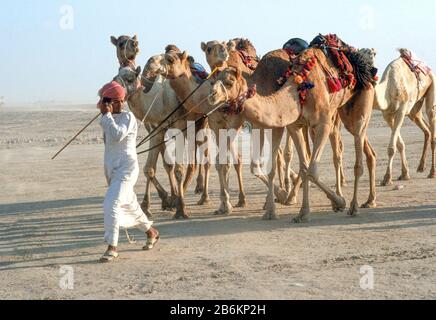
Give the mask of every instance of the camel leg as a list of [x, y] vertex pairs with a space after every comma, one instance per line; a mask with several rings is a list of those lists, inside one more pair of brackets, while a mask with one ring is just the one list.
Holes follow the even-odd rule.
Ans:
[[405, 145], [405, 144], [402, 138], [401, 134], [398, 135], [397, 147], [400, 154], [402, 166], [402, 173], [398, 180], [403, 181], [407, 181], [411, 179], [410, 175], [409, 168], [406, 156]]
[[277, 168], [276, 170], [278, 174], [279, 186], [281, 189], [285, 189], [284, 172], [284, 158], [283, 151], [281, 147], [279, 147], [277, 155]]
[[204, 164], [204, 186], [202, 195], [200, 200], [198, 201], [198, 205], [204, 205], [208, 204], [210, 200], [209, 195], [208, 189], [210, 174], [210, 164], [208, 163], [206, 164]]
[[208, 149], [206, 149], [203, 158], [201, 167], [205, 168], [204, 169], [204, 174], [203, 189], [201, 198], [197, 204], [200, 205], [204, 205], [210, 202], [208, 187], [209, 185], [210, 169], [210, 162], [207, 160], [205, 161], [204, 159], [209, 159], [209, 154]]
[[239, 189], [239, 201], [235, 207], [242, 208], [246, 207], [247, 203], [246, 202], [246, 195], [244, 189], [242, 173], [242, 158], [240, 154], [238, 152], [237, 157], [237, 162], [238, 163], [234, 164], [234, 168], [237, 174]]
[[313, 142], [314, 135], [313, 137], [313, 130], [310, 129], [308, 125], [304, 125], [303, 133], [305, 142], [306, 149], [306, 153], [309, 159], [310, 159], [312, 155], [312, 151], [310, 147], [310, 141], [309, 136], [311, 136]]
[[358, 189], [359, 181], [364, 172], [363, 169], [363, 158], [364, 144], [366, 132], [361, 132], [358, 134], [354, 135], [355, 149], [356, 157], [354, 171], [355, 178], [354, 187], [353, 199], [350, 205], [350, 209], [348, 213], [351, 216], [356, 216], [358, 213]]
[[230, 197], [228, 183], [229, 169], [230, 167], [228, 163], [226, 164], [219, 164], [219, 161], [217, 161], [216, 168], [218, 172], [220, 183], [220, 197], [221, 203], [219, 209], [215, 211], [214, 215], [228, 215], [232, 213], [233, 209], [233, 208], [230, 202]]
[[409, 118], [423, 131], [424, 135], [424, 144], [419, 166], [418, 167], [417, 172], [421, 173], [425, 171], [427, 154], [430, 144], [430, 137], [431, 133], [429, 127], [425, 122], [423, 118], [422, 112], [421, 112], [424, 101], [424, 98], [415, 104], [409, 115]]
[[196, 171], [197, 166], [195, 163], [191, 163], [187, 165], [186, 175], [183, 184], [183, 190], [185, 194], [192, 181]]
[[274, 193], [275, 195], [274, 188], [274, 181], [276, 173], [277, 167], [278, 150], [279, 150], [283, 134], [284, 128], [278, 129], [272, 129], [272, 149], [271, 160], [272, 162], [271, 167], [271, 171], [268, 176], [268, 192], [266, 200], [266, 212], [263, 217], [264, 220], [273, 220], [278, 219], [276, 212], [276, 207]]
[[[162, 208], [165, 209], [171, 206], [170, 201], [168, 194], [160, 184], [156, 178], [155, 174], [156, 170], [157, 162], [159, 154], [159, 150], [155, 149], [150, 151], [148, 155], [146, 164], [144, 167], [144, 173], [147, 179], [146, 189], [143, 201], [142, 200], [141, 207], [145, 214], [151, 217], [150, 206], [150, 190], [149, 186], [150, 186], [149, 182], [153, 183], [157, 191], [159, 196], [162, 200]], [[152, 138], [151, 143], [156, 143], [159, 138], [153, 139]]]
[[396, 148], [401, 128], [404, 121], [405, 113], [405, 108], [399, 107], [398, 109], [399, 111], [394, 115], [393, 119], [389, 122], [390, 119], [387, 119], [389, 125], [391, 126], [392, 130], [390, 142], [388, 148], [388, 155], [389, 157], [387, 170], [383, 181], [381, 186], [388, 186], [393, 184], [392, 179], [392, 172], [393, 160], [396, 153]]
[[332, 149], [333, 153], [333, 161], [335, 169], [336, 179], [336, 195], [343, 197], [342, 186], [342, 182], [343, 174], [342, 170], [343, 166], [342, 159], [342, 141], [340, 132], [336, 121], [333, 129], [329, 136]]
[[303, 201], [301, 210], [299, 215], [292, 221], [296, 223], [308, 222], [308, 215], [304, 213], [309, 211], [309, 182], [307, 178], [308, 163], [307, 152], [307, 140], [305, 139], [304, 132], [307, 132], [307, 128], [304, 126], [298, 126], [296, 123], [287, 127], [288, 131], [292, 137], [299, 159], [300, 172], [297, 181], [292, 189], [290, 197], [296, 198], [301, 185], [303, 185]]
[[184, 193], [183, 182], [184, 178], [185, 170], [184, 166], [180, 164], [176, 164], [175, 167], [175, 175], [177, 183], [178, 194], [176, 200], [176, 214], [174, 215], [174, 219], [178, 219], [182, 218], [186, 219], [190, 218], [186, 211], [186, 208], [184, 198]]
[[345, 209], [346, 203], [344, 198], [339, 196], [324, 183], [319, 179], [318, 170], [318, 166], [322, 153], [330, 134], [332, 126], [331, 119], [327, 114], [316, 127], [315, 130], [312, 155], [307, 173], [307, 176], [303, 171], [303, 188], [304, 194], [303, 196], [306, 200], [306, 204], [303, 200], [303, 205], [298, 216], [292, 221], [298, 223], [307, 221], [310, 214], [309, 199], [308, 201], [309, 191], [308, 180], [316, 184], [326, 195], [332, 203], [333, 210], [337, 211]]
[[[260, 180], [268, 187], [269, 187], [269, 181], [263, 169], [263, 164], [256, 162], [252, 161], [251, 164], [251, 173]], [[276, 197], [278, 202], [281, 204], [285, 204], [287, 200], [288, 196], [288, 192], [278, 186], [274, 186], [274, 193]], [[260, 136], [259, 151], [262, 151], [264, 147], [264, 131], [262, 128], [260, 131]], [[266, 205], [265, 203], [264, 210], [266, 210]], [[281, 130], [283, 135], [283, 130], [279, 129], [280, 130]], [[273, 129], [273, 133], [276, 129]]]
[[[219, 209], [215, 211], [214, 215], [227, 215], [231, 214], [233, 210], [233, 206], [230, 202], [230, 196], [228, 179], [230, 166], [229, 161], [229, 156], [231, 149], [232, 141], [230, 141], [230, 145], [226, 143], [227, 147], [225, 156], [218, 153], [216, 160], [216, 169], [218, 173], [220, 185], [220, 205]], [[214, 130], [217, 141], [218, 146], [222, 146], [223, 141], [222, 143], [221, 139], [223, 138], [219, 133], [219, 129], [214, 127]], [[224, 163], [220, 161], [221, 157]]]
[[360, 207], [363, 208], [377, 208], [376, 201], [376, 154], [367, 137], [366, 136], [365, 141], [364, 148], [364, 152], [366, 157], [368, 170], [369, 171], [370, 181], [370, 192], [369, 197], [367, 202]]
[[300, 174], [298, 174], [287, 200], [287, 205], [291, 205], [297, 203], [297, 196], [303, 182], [302, 176], [302, 172], [307, 172], [308, 165], [306, 141], [303, 132], [303, 128], [296, 125], [291, 125], [287, 127], [288, 133], [292, 139], [292, 140], [295, 145], [299, 159], [300, 169]]
[[286, 192], [290, 192], [291, 190], [291, 181], [293, 185], [294, 184], [296, 183], [298, 178], [298, 174], [293, 171], [291, 167], [291, 165], [293, 157], [293, 141], [291, 136], [289, 132], [287, 130], [286, 137], [286, 143], [284, 151], [285, 171], [285, 188]]
[[204, 191], [204, 182], [205, 178], [204, 174], [205, 174], [205, 166], [200, 164], [198, 167], [198, 174], [196, 182], [195, 194], [202, 194]]
[[175, 166], [167, 163], [165, 160], [164, 155], [164, 149], [160, 151], [162, 156], [163, 162], [163, 166], [168, 176], [170, 185], [171, 195], [170, 200], [166, 202], [167, 203], [162, 202], [162, 209], [165, 210], [171, 211], [175, 209], [176, 208], [177, 190], [177, 184], [175, 176]]
[[436, 178], [436, 86], [432, 78], [433, 82], [426, 94], [425, 98], [427, 117], [428, 115], [429, 124], [431, 135], [431, 142], [432, 160], [430, 173], [428, 178]]

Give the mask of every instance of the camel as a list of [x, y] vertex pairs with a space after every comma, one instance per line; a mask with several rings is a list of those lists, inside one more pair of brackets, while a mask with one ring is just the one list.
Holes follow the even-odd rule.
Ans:
[[[301, 44], [304, 40], [293, 38], [284, 45], [284, 49], [274, 51], [268, 54], [269, 58], [277, 65], [277, 69], [273, 72], [259, 74], [256, 79], [250, 80], [255, 68], [249, 68], [243, 60], [241, 56], [236, 49], [239, 48], [249, 53], [248, 56], [255, 57], [257, 56], [256, 50], [251, 43], [247, 40], [234, 39], [227, 43], [216, 41], [203, 42], [201, 46], [206, 55], [206, 60], [213, 70], [216, 66], [220, 71], [229, 66], [240, 68], [245, 79], [250, 83], [264, 79], [264, 84], [261, 89], [260, 93], [264, 95], [269, 95], [279, 90], [280, 86], [277, 81], [285, 72], [291, 62], [290, 57], [285, 48], [297, 51], [302, 50]], [[339, 196], [342, 196], [342, 187], [346, 185], [345, 177], [342, 163], [343, 153], [343, 144], [341, 134], [341, 122], [339, 114], [337, 114], [334, 123], [330, 137], [331, 144], [333, 151], [333, 162], [335, 166], [336, 178], [336, 191]], [[291, 169], [291, 164], [293, 156], [293, 146], [291, 137], [288, 131], [285, 138], [286, 144], [284, 150], [279, 149], [278, 166], [279, 181], [281, 187], [285, 186], [285, 188], [289, 193], [291, 190], [291, 180], [294, 185], [297, 181], [298, 175]], [[310, 156], [310, 147], [307, 130], [304, 130], [307, 152]], [[284, 204], [290, 205], [295, 203], [295, 198], [291, 196]], [[251, 58], [252, 64], [257, 68], [257, 59]], [[258, 168], [252, 166], [252, 173], [259, 172]], [[284, 179], [282, 176], [282, 167], [284, 164]], [[266, 184], [266, 179], [261, 177]], [[296, 45], [291, 45], [296, 41]]]
[[[255, 48], [248, 39], [236, 38], [228, 42], [212, 41], [201, 43], [201, 50], [205, 53], [206, 59], [211, 69], [223, 70], [229, 66], [238, 67], [241, 71], [245, 79], [249, 78], [257, 67], [259, 59]], [[290, 177], [294, 183], [297, 179], [297, 175], [292, 169], [290, 165], [293, 157], [292, 141], [288, 133], [286, 141], [286, 146], [284, 150], [279, 147], [279, 155], [277, 161], [280, 187], [290, 191]], [[253, 174], [262, 171], [258, 164], [253, 164], [251, 170]], [[268, 179], [263, 175], [257, 175], [266, 185]], [[261, 130], [261, 135], [263, 138], [263, 130]], [[283, 170], [286, 173], [283, 175]]]
[[[216, 135], [219, 146], [222, 138], [219, 133], [219, 129], [234, 129], [237, 133], [241, 129], [245, 119], [241, 114], [230, 114], [212, 110], [217, 108], [204, 99], [210, 98], [210, 93], [211, 87], [210, 83], [205, 83], [197, 92], [188, 99], [185, 105], [187, 109], [201, 117], [208, 114], [210, 127]], [[187, 52], [181, 53], [172, 52], [165, 55], [165, 59], [164, 63], [166, 76], [170, 79], [170, 84], [180, 99], [185, 99], [197, 86], [189, 67], [188, 56]], [[272, 128], [273, 142], [273, 155], [272, 168], [268, 178], [268, 195], [265, 208], [268, 211], [264, 218], [275, 217], [275, 203], [274, 195], [278, 197], [281, 202], [285, 201], [289, 195], [286, 191], [274, 186], [274, 180], [270, 177], [275, 175], [277, 154], [285, 125], [280, 126], [265, 127]], [[230, 214], [233, 208], [230, 202], [228, 179], [229, 170], [229, 166], [228, 162], [223, 164], [218, 161], [216, 165], [219, 177], [221, 192], [221, 201], [219, 209], [214, 214]], [[284, 116], [282, 118], [284, 122], [292, 124], [298, 119], [299, 115], [296, 109], [294, 113], [284, 112], [289, 108], [287, 104], [289, 97], [277, 105], [271, 106], [271, 102], [269, 102], [270, 108], [276, 108], [276, 112], [283, 112]], [[227, 144], [227, 151], [234, 154], [231, 147], [236, 137], [236, 135], [224, 138], [231, 141]], [[294, 130], [294, 138], [300, 141], [304, 140], [301, 130]], [[286, 97], [291, 94], [286, 90], [281, 90], [280, 93]], [[261, 68], [262, 72], [267, 72], [263, 69], [271, 67], [264, 63]], [[260, 124], [258, 121], [252, 121], [256, 125]]]
[[[322, 50], [317, 48], [310, 48], [302, 53], [298, 58], [300, 63], [305, 64], [311, 60], [311, 71], [306, 74], [307, 80], [314, 84], [313, 88], [307, 90], [305, 104], [300, 106], [298, 87], [294, 79], [289, 78], [282, 89], [275, 94], [268, 96], [262, 96], [258, 93], [244, 103], [243, 108], [243, 117], [263, 127], [274, 128], [292, 126], [290, 131], [293, 136], [304, 126], [304, 121], [314, 133], [313, 148], [308, 164], [305, 154], [304, 142], [296, 136], [294, 140], [299, 156], [301, 169], [300, 173], [303, 185], [303, 203], [298, 216], [292, 220], [296, 223], [308, 222], [310, 213], [309, 198], [309, 180], [317, 185], [324, 192], [331, 201], [334, 210], [344, 210], [346, 205], [345, 199], [328, 188], [319, 178], [317, 167], [327, 140], [332, 131], [334, 124], [335, 117], [338, 111], [347, 130], [354, 135], [356, 154], [354, 194], [349, 211], [349, 215], [358, 215], [358, 200], [357, 196], [359, 180], [363, 173], [363, 154], [366, 153], [371, 182], [370, 195], [365, 207], [375, 206], [375, 154], [368, 140], [366, 132], [371, 115], [374, 96], [373, 86], [355, 91], [350, 88], [342, 88], [337, 92], [331, 94], [327, 82], [326, 69], [330, 70], [330, 74], [338, 76], [335, 66], [324, 54]], [[212, 88], [210, 101], [213, 105], [225, 102], [229, 103], [248, 90], [249, 86], [238, 70], [233, 68], [229, 68], [220, 73], [218, 80]], [[273, 207], [269, 206], [270, 212], [266, 212], [267, 217], [275, 218]], [[274, 171], [269, 178], [274, 180]], [[278, 142], [272, 141], [276, 148]], [[271, 198], [271, 189], [267, 197]]]
[[[426, 165], [426, 159], [428, 147], [431, 140], [432, 154], [432, 166], [428, 178], [436, 178], [435, 168], [436, 126], [436, 111], [435, 96], [436, 92], [433, 73], [426, 74], [421, 73], [418, 78], [411, 70], [401, 56], [388, 65], [379, 83], [375, 88], [375, 93], [374, 108], [381, 111], [386, 122], [392, 130], [388, 151], [389, 160], [387, 170], [382, 185], [385, 186], [392, 185], [392, 169], [393, 159], [396, 153], [397, 149], [400, 153], [402, 165], [402, 173], [398, 180], [410, 180], [410, 175], [409, 168], [406, 157], [405, 144], [401, 136], [400, 131], [406, 115], [424, 132], [424, 146], [420, 162], [417, 171], [424, 172]], [[423, 119], [421, 110], [425, 102], [430, 128], [428, 126]], [[407, 52], [406, 49], [400, 49], [401, 54]], [[373, 49], [373, 58], [376, 54]]]

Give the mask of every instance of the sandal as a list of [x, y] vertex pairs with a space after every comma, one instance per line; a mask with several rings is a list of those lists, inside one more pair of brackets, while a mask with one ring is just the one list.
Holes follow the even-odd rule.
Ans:
[[159, 233], [157, 231], [157, 234], [155, 236], [147, 238], [147, 240], [146, 244], [143, 248], [143, 250], [150, 250], [154, 248], [155, 244], [159, 241], [160, 237]]
[[111, 262], [112, 261], [119, 257], [119, 255], [118, 253], [114, 251], [108, 251], [110, 250], [106, 251], [104, 255], [100, 258], [100, 262], [103, 263]]

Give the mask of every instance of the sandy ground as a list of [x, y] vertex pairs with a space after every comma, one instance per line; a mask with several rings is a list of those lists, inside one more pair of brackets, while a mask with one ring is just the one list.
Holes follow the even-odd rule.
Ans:
[[[55, 162], [49, 159], [60, 146], [94, 115], [95, 109], [57, 110], [3, 109], [0, 113], [0, 180], [3, 188], [0, 196], [0, 299], [292, 299], [436, 299], [436, 180], [427, 180], [428, 171], [423, 175], [415, 172], [422, 147], [423, 134], [407, 119], [402, 132], [407, 145], [407, 152], [413, 180], [402, 183], [404, 189], [395, 192], [392, 187], [378, 187], [378, 209], [361, 210], [360, 217], [351, 218], [342, 213], [332, 213], [327, 198], [316, 188], [311, 189], [313, 214], [311, 223], [300, 225], [291, 224], [291, 218], [299, 211], [299, 206], [286, 207], [278, 206], [280, 221], [261, 221], [266, 188], [251, 175], [248, 167], [243, 168], [249, 207], [236, 210], [230, 217], [215, 217], [211, 214], [218, 206], [218, 180], [214, 168], [210, 184], [212, 202], [204, 208], [196, 205], [198, 198], [191, 189], [187, 196], [189, 210], [193, 218], [183, 222], [171, 220], [171, 213], [160, 211], [160, 203], [153, 189], [153, 212], [163, 239], [153, 252], [140, 251], [146, 236], [132, 230], [139, 243], [131, 246], [122, 233], [119, 260], [112, 264], [100, 264], [96, 261], [104, 251], [102, 203], [106, 187], [102, 167], [103, 148], [100, 129], [96, 123]], [[385, 128], [379, 113], [375, 112], [369, 135], [378, 155], [377, 179], [381, 181], [386, 167], [389, 130]], [[349, 183], [345, 190], [346, 200], [351, 201], [354, 159], [352, 139], [344, 130], [346, 175]], [[321, 167], [323, 179], [333, 188], [334, 178], [330, 147], [326, 147]], [[360, 268], [366, 264], [374, 269], [374, 290], [363, 290], [360, 286]], [[66, 265], [73, 271], [74, 289], [60, 289], [65, 277], [61, 268]], [[366, 201], [368, 189], [367, 171], [361, 183], [360, 202]], [[235, 175], [231, 172], [232, 202], [237, 203], [237, 185]], [[143, 195], [145, 178], [141, 175], [136, 188], [139, 198]], [[401, 174], [398, 155], [395, 162], [395, 176]], [[167, 187], [167, 180], [160, 169], [158, 178]]]

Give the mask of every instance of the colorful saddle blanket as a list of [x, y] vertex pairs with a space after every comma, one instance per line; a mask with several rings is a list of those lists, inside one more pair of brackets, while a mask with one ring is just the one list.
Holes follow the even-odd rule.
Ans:
[[363, 89], [375, 84], [375, 81], [377, 70], [374, 66], [372, 57], [364, 50], [359, 50], [347, 44], [334, 34], [327, 35], [319, 35], [310, 43], [310, 47], [316, 47], [321, 49], [327, 57], [331, 59], [338, 71], [339, 77], [338, 79], [329, 79], [329, 85], [332, 92], [336, 92], [344, 88], [349, 88], [358, 90]]
[[415, 74], [418, 79], [420, 79], [420, 74], [424, 74], [426, 76], [432, 71], [430, 67], [424, 62], [423, 61], [418, 59], [414, 53], [407, 49], [401, 48], [403, 49], [399, 49], [399, 50], [401, 57], [409, 67], [411, 71]]
[[200, 64], [196, 62], [194, 62], [190, 64], [191, 71], [197, 82], [201, 82], [205, 80], [206, 80], [209, 75], [204, 67]]

